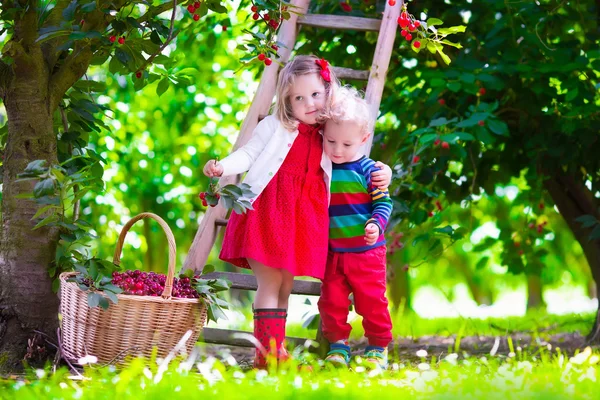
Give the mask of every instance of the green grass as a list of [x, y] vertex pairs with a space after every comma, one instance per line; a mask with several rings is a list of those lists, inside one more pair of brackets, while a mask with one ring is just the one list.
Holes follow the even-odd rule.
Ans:
[[[438, 359], [434, 353], [393, 360], [389, 370], [381, 373], [370, 372], [359, 366], [352, 371], [323, 369], [321, 361], [312, 359], [310, 355], [296, 355], [313, 365], [313, 372], [298, 371], [297, 364], [278, 371], [245, 371], [230, 357], [223, 360], [210, 357], [194, 362], [173, 362], [162, 371], [156, 361], [135, 360], [126, 368], [118, 370], [113, 367], [86, 368], [83, 379], [77, 380], [70, 378], [71, 372], [64, 368], [52, 373], [47, 370], [31, 370], [26, 377], [0, 379], [0, 399], [136, 399], [223, 398], [266, 399], [270, 398], [335, 399], [395, 399], [399, 398], [450, 399], [484, 398], [489, 399], [548, 399], [597, 398], [597, 381], [600, 376], [600, 352], [587, 349], [572, 356], [557, 348], [534, 345], [523, 350], [515, 345], [510, 354], [506, 353], [469, 355], [460, 348], [451, 348]], [[486, 320], [462, 319], [425, 320], [414, 316], [406, 316], [395, 320], [394, 335], [414, 336], [454, 334], [462, 337], [477, 335], [500, 336], [517, 331], [546, 332], [586, 332], [591, 326], [591, 316], [551, 316], [541, 313], [522, 318], [490, 319]], [[290, 334], [309, 336], [314, 334], [298, 326], [292, 326]], [[355, 335], [362, 335], [360, 321], [356, 321]]]
[[210, 358], [191, 365], [172, 363], [166, 371], [160, 373], [157, 364], [136, 360], [127, 368], [117, 372], [114, 368], [86, 369], [84, 380], [71, 380], [67, 371], [63, 369], [52, 375], [42, 370], [34, 371], [25, 379], [0, 381], [0, 399], [137, 399], [180, 399], [208, 397], [212, 398], [235, 399], [299, 398], [306, 399], [340, 398], [347, 399], [395, 399], [399, 398], [450, 399], [482, 398], [491, 399], [503, 399], [512, 398], [525, 399], [540, 398], [547, 399], [598, 398], [596, 393], [600, 354], [587, 350], [570, 359], [559, 351], [545, 349], [534, 357], [520, 352], [511, 357], [500, 356], [466, 357], [450, 355], [440, 360], [424, 357], [418, 363], [393, 365], [391, 370], [379, 373], [369, 372], [358, 367], [355, 371], [321, 370], [310, 372], [298, 372], [297, 367], [278, 371], [254, 371], [244, 372], [238, 368]]

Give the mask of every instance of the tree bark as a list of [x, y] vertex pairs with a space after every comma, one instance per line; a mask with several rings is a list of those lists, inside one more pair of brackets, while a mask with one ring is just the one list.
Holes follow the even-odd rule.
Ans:
[[[552, 197], [561, 214], [572, 231], [576, 239], [581, 246], [597, 286], [597, 291], [600, 290], [599, 281], [600, 283], [600, 240], [589, 240], [589, 236], [591, 232], [591, 228], [582, 228], [581, 224], [575, 219], [583, 215], [591, 215], [596, 217], [596, 219], [600, 219], [600, 213], [598, 210], [598, 201], [587, 187], [574, 177], [567, 175], [561, 171], [556, 171], [553, 173], [546, 173], [546, 175], [551, 177], [544, 182], [544, 185]], [[597, 311], [595, 321], [592, 329], [587, 338], [588, 342], [596, 344], [600, 342], [600, 306]], [[596, 297], [599, 298], [598, 291]]]
[[526, 309], [528, 311], [545, 307], [545, 303], [543, 297], [543, 286], [541, 280], [541, 276], [532, 274], [530, 275], [526, 275], [528, 291], [527, 304]]
[[[30, 358], [32, 348], [28, 353], [28, 340], [33, 338], [35, 329], [54, 337], [58, 326], [58, 297], [52, 291], [48, 268], [54, 259], [58, 236], [56, 230], [47, 228], [32, 230], [35, 224], [32, 218], [39, 207], [34, 201], [16, 198], [19, 194], [32, 192], [32, 182], [15, 182], [19, 173], [23, 171], [29, 162], [38, 159], [44, 159], [50, 164], [57, 162], [57, 140], [54, 132], [51, 112], [48, 106], [48, 73], [39, 49], [29, 54], [28, 72], [16, 75], [9, 86], [4, 89], [4, 101], [8, 118], [8, 137], [5, 151], [2, 200], [3, 222], [0, 231], [0, 361], [0, 371], [19, 370], [26, 355]], [[46, 358], [39, 354], [34, 354], [35, 358]]]

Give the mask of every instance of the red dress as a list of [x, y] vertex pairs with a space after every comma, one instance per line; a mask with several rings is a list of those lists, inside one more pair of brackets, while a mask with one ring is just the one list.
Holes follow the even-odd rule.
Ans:
[[323, 151], [322, 136], [319, 132], [319, 127], [299, 124], [299, 133], [281, 167], [253, 204], [254, 210], [250, 210], [245, 214], [232, 213], [226, 229], [220, 259], [242, 268], [250, 268], [247, 259], [252, 259], [270, 267], [285, 269], [295, 276], [308, 276], [320, 279], [324, 277], [328, 248], [328, 230], [329, 226], [328, 211], [327, 190], [324, 180], [324, 173], [320, 165]]

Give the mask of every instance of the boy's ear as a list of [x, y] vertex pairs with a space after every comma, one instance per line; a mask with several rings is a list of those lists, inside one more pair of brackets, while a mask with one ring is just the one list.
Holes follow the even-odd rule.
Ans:
[[364, 136], [362, 140], [361, 139], [361, 144], [364, 144], [370, 136], [372, 134], [369, 132], [367, 132]]

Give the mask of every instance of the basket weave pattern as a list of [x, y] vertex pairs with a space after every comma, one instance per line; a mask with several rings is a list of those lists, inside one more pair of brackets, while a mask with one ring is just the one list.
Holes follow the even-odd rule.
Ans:
[[62, 317], [61, 331], [63, 356], [73, 362], [86, 355], [95, 355], [100, 363], [121, 362], [125, 356], [132, 355], [150, 357], [155, 346], [158, 348], [157, 356], [164, 357], [171, 351], [189, 329], [193, 333], [186, 343], [186, 348], [189, 353], [198, 338], [206, 321], [207, 313], [206, 307], [199, 299], [171, 298], [172, 288], [175, 271], [176, 249], [174, 237], [166, 222], [156, 215], [149, 213], [142, 213], [131, 219], [124, 227], [119, 237], [113, 260], [115, 264], [120, 265], [120, 256], [126, 234], [133, 224], [143, 218], [152, 218], [160, 224], [166, 234], [169, 245], [169, 267], [164, 290], [161, 297], [128, 295], [118, 294], [118, 305], [111, 302], [107, 311], [98, 307], [90, 308], [87, 301], [87, 293], [81, 290], [75, 282], [67, 282], [68, 278], [75, 276], [77, 272], [67, 272], [60, 275], [60, 293], [61, 297], [60, 310]]

